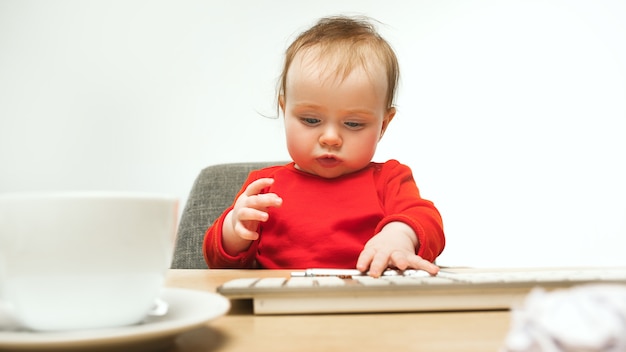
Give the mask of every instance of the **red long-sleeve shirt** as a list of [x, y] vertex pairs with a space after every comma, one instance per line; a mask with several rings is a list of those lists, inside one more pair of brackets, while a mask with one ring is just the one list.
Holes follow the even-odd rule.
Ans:
[[355, 268], [358, 257], [366, 242], [377, 233], [389, 222], [398, 221], [404, 222], [414, 230], [419, 240], [417, 255], [432, 262], [443, 250], [445, 242], [441, 217], [432, 202], [421, 198], [410, 168], [394, 160], [383, 163], [371, 163], [365, 168], [357, 172], [331, 179], [322, 178], [296, 169], [294, 163], [252, 171], [237, 196], [241, 194], [250, 183], [260, 178], [274, 178], [274, 182], [264, 193], [275, 193], [283, 199], [282, 207], [269, 209], [269, 220], [259, 225], [260, 238], [252, 243], [248, 250], [233, 257], [224, 251], [222, 241], [222, 227], [226, 214], [233, 209], [234, 203], [221, 215], [207, 231], [203, 246], [205, 259], [210, 268], [245, 268], [260, 267], [270, 269], [299, 269], [315, 267], [340, 268]]

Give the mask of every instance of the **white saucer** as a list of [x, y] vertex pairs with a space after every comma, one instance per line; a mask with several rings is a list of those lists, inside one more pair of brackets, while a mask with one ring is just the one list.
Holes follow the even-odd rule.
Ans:
[[59, 350], [97, 348], [112, 348], [147, 343], [169, 343], [177, 335], [185, 331], [190, 330], [225, 314], [230, 309], [230, 303], [228, 299], [215, 293], [183, 289], [165, 288], [160, 298], [169, 304], [168, 313], [160, 317], [150, 317], [140, 324], [116, 328], [87, 330], [64, 332], [0, 331], [0, 350]]

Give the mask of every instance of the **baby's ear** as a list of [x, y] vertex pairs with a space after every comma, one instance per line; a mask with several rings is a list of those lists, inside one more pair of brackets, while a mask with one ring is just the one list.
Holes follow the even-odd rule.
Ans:
[[379, 141], [383, 136], [389, 124], [392, 120], [394, 117], [396, 113], [396, 108], [392, 107], [387, 110], [387, 112], [383, 118], [383, 122], [380, 134]]
[[278, 103], [280, 108], [283, 112], [284, 114], [285, 106], [285, 100], [284, 95], [279, 95], [278, 99]]

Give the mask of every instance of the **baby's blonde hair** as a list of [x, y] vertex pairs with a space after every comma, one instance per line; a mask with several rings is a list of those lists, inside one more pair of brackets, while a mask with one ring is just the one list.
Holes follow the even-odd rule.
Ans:
[[399, 65], [395, 53], [387, 41], [380, 36], [371, 22], [368, 18], [362, 17], [332, 16], [320, 19], [314, 26], [299, 35], [287, 49], [282, 73], [280, 77], [278, 92], [278, 97], [284, 99], [286, 92], [287, 73], [296, 55], [315, 46], [319, 57], [333, 58], [332, 63], [336, 63], [335, 74], [341, 78], [347, 77], [355, 67], [362, 67], [367, 71], [369, 64], [380, 64], [385, 68], [387, 79], [386, 109], [392, 108], [394, 104], [395, 95], [399, 79]]

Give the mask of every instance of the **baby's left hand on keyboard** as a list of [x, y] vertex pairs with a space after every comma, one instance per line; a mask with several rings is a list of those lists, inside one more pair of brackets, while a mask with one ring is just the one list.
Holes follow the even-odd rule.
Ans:
[[367, 242], [357, 261], [357, 269], [363, 272], [367, 272], [371, 277], [379, 277], [387, 267], [397, 268], [401, 270], [410, 269], [418, 269], [423, 270], [432, 275], [436, 275], [440, 269], [436, 265], [422, 258], [415, 254], [416, 243], [417, 239], [411, 228], [402, 223], [392, 222], [387, 225], [376, 235]]

